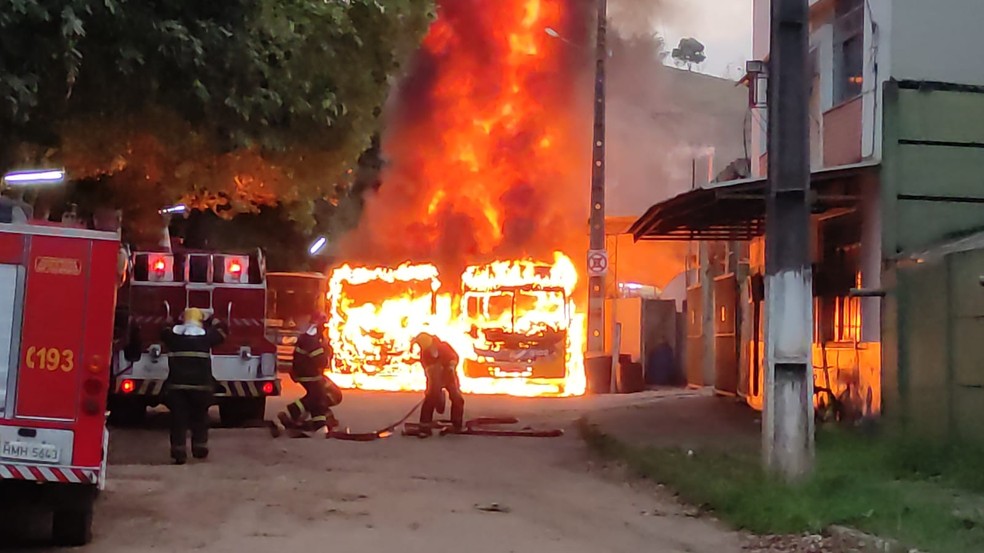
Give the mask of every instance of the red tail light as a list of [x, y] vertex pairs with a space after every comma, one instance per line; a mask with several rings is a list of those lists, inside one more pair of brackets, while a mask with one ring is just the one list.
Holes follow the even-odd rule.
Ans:
[[100, 414], [103, 410], [101, 406], [101, 399], [104, 393], [103, 383], [99, 380], [94, 378], [88, 378], [83, 383], [82, 389], [86, 396], [82, 400], [82, 410], [85, 414], [94, 416]]
[[134, 381], [130, 380], [124, 380], [121, 385], [121, 389], [123, 393], [127, 394], [132, 393], [135, 389], [135, 385]]
[[267, 382], [262, 385], [262, 391], [264, 395], [272, 395], [275, 391], [275, 387], [273, 383], [271, 382]]
[[91, 378], [86, 380], [83, 384], [83, 388], [84, 392], [88, 395], [95, 396], [99, 395], [103, 390], [102, 382], [101, 381]]

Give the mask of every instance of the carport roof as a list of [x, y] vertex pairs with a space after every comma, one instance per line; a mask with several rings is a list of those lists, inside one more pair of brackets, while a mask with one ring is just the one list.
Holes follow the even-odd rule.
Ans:
[[[767, 187], [767, 179], [759, 178], [712, 183], [687, 192], [653, 206], [628, 229], [636, 240], [680, 240], [747, 241], [764, 234]], [[814, 172], [811, 179], [813, 189], [817, 193], [815, 211], [822, 212], [836, 208], [855, 207], [859, 198], [856, 182], [851, 178], [879, 166], [876, 161]]]

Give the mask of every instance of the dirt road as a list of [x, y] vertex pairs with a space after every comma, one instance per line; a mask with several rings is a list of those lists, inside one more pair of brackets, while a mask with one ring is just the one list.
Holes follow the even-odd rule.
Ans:
[[[555, 439], [505, 438], [457, 436], [421, 440], [399, 436], [368, 444], [319, 439], [271, 439], [263, 429], [214, 429], [210, 461], [177, 467], [168, 464], [163, 414], [150, 423], [158, 428], [114, 431], [112, 438], [110, 485], [97, 505], [96, 542], [80, 551], [107, 553], [194, 550], [216, 552], [369, 551], [411, 553], [451, 552], [654, 552], [726, 553], [740, 551], [739, 536], [705, 520], [688, 518], [674, 502], [590, 472], [587, 453], [570, 426], [582, 412], [600, 410], [628, 401], [644, 401], [648, 399], [592, 398], [565, 400], [530, 400], [470, 397], [466, 416], [517, 414], [525, 421], [567, 427], [567, 436]], [[359, 431], [382, 426], [403, 415], [418, 399], [417, 395], [350, 393], [337, 412], [344, 423]], [[15, 540], [37, 552], [47, 550], [32, 529], [12, 528]], [[498, 512], [481, 509], [497, 503]]]

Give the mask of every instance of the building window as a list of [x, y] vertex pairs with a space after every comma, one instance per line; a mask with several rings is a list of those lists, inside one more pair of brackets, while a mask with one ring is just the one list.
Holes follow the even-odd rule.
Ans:
[[864, 87], [864, 0], [837, 0], [834, 34], [835, 59], [834, 64], [834, 102], [838, 104], [848, 101], [862, 94]]
[[861, 313], [861, 299], [857, 297], [845, 297], [835, 299], [834, 328], [834, 341], [841, 343], [857, 343], [861, 341], [861, 328], [862, 324]]

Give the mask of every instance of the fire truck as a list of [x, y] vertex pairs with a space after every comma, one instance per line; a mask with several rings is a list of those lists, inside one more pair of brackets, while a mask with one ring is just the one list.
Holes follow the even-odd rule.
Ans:
[[292, 361], [294, 347], [299, 335], [308, 326], [312, 312], [326, 312], [326, 276], [320, 273], [267, 273], [267, 317], [266, 322], [268, 339], [277, 345], [277, 368], [283, 371], [289, 370]]
[[120, 308], [117, 347], [114, 356], [109, 403], [113, 418], [122, 423], [134, 423], [144, 416], [148, 407], [163, 403], [163, 391], [168, 372], [168, 358], [162, 349], [161, 334], [166, 325], [173, 324], [186, 308], [196, 308], [227, 323], [229, 330], [228, 338], [212, 351], [212, 371], [217, 384], [216, 398], [222, 423], [230, 427], [264, 419], [266, 397], [280, 395], [281, 385], [276, 373], [276, 348], [265, 336], [266, 302], [266, 277], [262, 252], [258, 250], [250, 254], [195, 251], [137, 251], [132, 254], [128, 277], [120, 292]]
[[11, 224], [0, 221], [0, 496], [4, 503], [19, 499], [50, 502], [53, 512], [53, 534], [58, 545], [77, 546], [90, 542], [93, 504], [99, 490], [104, 488], [107, 462], [106, 395], [109, 381], [118, 272], [119, 240], [117, 234], [45, 225]]

